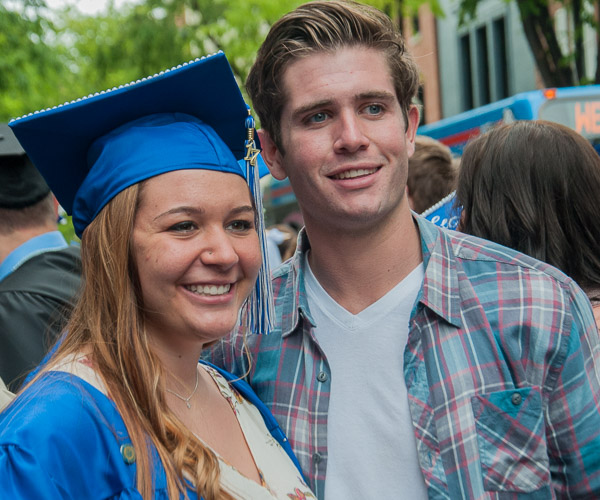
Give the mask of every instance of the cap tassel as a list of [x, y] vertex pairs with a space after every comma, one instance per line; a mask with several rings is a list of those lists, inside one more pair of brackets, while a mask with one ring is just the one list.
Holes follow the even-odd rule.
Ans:
[[263, 207], [260, 186], [260, 178], [257, 160], [260, 150], [256, 148], [254, 137], [255, 131], [255, 123], [249, 108], [246, 122], [247, 136], [245, 144], [246, 150], [245, 160], [247, 181], [256, 204], [256, 227], [262, 252], [262, 263], [254, 289], [252, 293], [247, 300], [246, 323], [247, 331], [259, 334], [269, 334], [273, 328], [274, 308], [270, 268], [267, 256], [267, 249]]

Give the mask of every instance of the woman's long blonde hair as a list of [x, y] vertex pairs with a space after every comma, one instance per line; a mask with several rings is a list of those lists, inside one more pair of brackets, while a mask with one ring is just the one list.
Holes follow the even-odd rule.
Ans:
[[169, 498], [178, 498], [185, 491], [184, 474], [193, 481], [198, 495], [207, 500], [232, 498], [221, 487], [218, 460], [213, 452], [201, 443], [179, 420], [167, 406], [162, 363], [151, 348], [144, 326], [139, 283], [131, 246], [132, 232], [143, 189], [143, 182], [127, 188], [110, 201], [84, 231], [81, 244], [84, 281], [81, 294], [66, 328], [67, 333], [52, 359], [55, 360], [84, 351], [90, 354], [94, 367], [103, 380], [109, 393], [125, 423], [133, 446], [136, 451], [137, 486], [144, 499], [153, 498], [152, 461], [148, 438], [155, 447], [166, 473]]

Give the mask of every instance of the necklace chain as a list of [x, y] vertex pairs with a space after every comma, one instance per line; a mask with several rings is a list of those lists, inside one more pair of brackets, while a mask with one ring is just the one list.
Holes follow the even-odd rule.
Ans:
[[199, 371], [200, 370], [196, 369], [196, 379], [195, 386], [191, 394], [186, 398], [175, 392], [167, 388], [166, 387], [166, 391], [174, 395], [178, 398], [185, 402], [189, 410], [190, 409], [191, 409], [190, 399], [193, 397], [197, 390], [199, 383]]

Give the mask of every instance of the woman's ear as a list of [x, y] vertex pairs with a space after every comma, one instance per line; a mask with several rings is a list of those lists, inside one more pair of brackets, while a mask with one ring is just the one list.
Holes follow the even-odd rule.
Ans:
[[278, 148], [267, 131], [263, 129], [259, 129], [257, 132], [260, 140], [262, 150], [261, 154], [273, 177], [278, 180], [284, 180], [287, 176], [282, 164], [282, 156]]

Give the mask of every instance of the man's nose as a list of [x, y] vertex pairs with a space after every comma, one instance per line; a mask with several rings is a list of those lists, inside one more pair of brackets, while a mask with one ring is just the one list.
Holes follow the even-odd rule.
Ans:
[[347, 110], [340, 114], [338, 123], [337, 136], [334, 145], [336, 152], [345, 153], [353, 153], [369, 146], [370, 141], [365, 133], [364, 126], [359, 116], [352, 110]]

